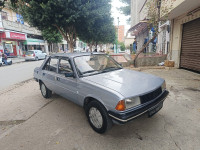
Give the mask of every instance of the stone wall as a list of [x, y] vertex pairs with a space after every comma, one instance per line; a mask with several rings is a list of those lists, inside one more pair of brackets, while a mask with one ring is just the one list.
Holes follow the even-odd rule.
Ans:
[[136, 65], [137, 67], [148, 66], [156, 66], [160, 63], [165, 61], [167, 57], [167, 55], [163, 55], [161, 56], [150, 56], [144, 57], [146, 56], [142, 57], [138, 57], [136, 61]]

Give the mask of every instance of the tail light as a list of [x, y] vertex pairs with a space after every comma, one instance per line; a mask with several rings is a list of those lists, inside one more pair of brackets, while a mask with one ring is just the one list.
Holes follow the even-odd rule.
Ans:
[[33, 55], [35, 58], [35, 53]]

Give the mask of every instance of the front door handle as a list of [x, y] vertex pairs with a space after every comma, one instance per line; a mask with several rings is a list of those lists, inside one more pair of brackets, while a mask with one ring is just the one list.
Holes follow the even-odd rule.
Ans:
[[60, 78], [59, 77], [55, 77], [55, 80], [60, 81]]

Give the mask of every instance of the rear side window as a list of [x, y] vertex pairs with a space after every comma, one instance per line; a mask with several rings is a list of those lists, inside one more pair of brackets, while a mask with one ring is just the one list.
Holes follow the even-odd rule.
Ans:
[[49, 58], [49, 59], [45, 66], [44, 65], [44, 70], [47, 70], [53, 72], [57, 72], [57, 66], [58, 58]]

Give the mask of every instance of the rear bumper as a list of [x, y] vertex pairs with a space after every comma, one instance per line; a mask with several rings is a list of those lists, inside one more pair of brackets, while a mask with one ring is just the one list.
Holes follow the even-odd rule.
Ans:
[[25, 60], [35, 60], [35, 57], [25, 57]]
[[160, 104], [161, 106], [169, 93], [166, 89], [160, 96], [153, 100], [141, 105], [138, 107], [134, 108], [121, 112], [116, 112], [108, 111], [109, 116], [115, 121], [118, 123], [123, 124], [132, 120], [142, 115], [159, 106]]

